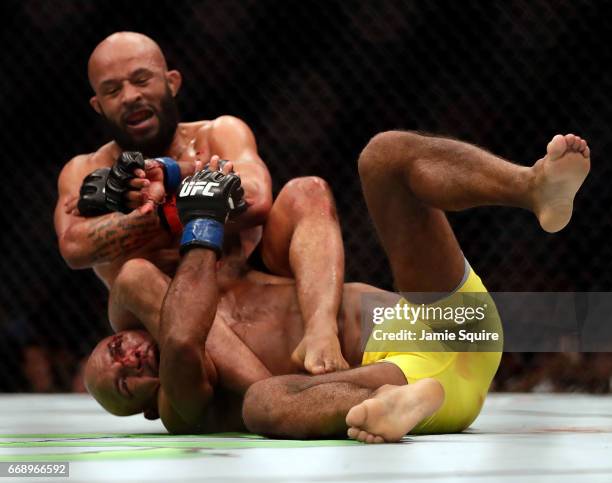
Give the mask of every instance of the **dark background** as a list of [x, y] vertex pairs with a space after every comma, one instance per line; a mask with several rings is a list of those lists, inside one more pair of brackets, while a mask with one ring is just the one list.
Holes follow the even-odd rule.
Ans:
[[[87, 99], [92, 95], [86, 76], [86, 60], [97, 43], [116, 30], [135, 30], [153, 37], [163, 48], [170, 66], [183, 72], [184, 84], [178, 100], [183, 120], [210, 119], [225, 113], [241, 117], [252, 127], [273, 177], [275, 192], [291, 177], [314, 174], [326, 179], [336, 194], [345, 240], [348, 279], [392, 288], [389, 271], [366, 213], [356, 174], [356, 159], [361, 149], [376, 132], [392, 129], [417, 129], [456, 137], [479, 145], [517, 163], [529, 165], [544, 154], [546, 144], [555, 133], [574, 132], [590, 141], [594, 167], [575, 203], [575, 215], [570, 225], [558, 235], [544, 234], [531, 213], [509, 208], [483, 208], [449, 216], [467, 257], [491, 291], [607, 291], [612, 289], [611, 250], [608, 240], [611, 168], [606, 155], [610, 148], [611, 37], [606, 2], [521, 0], [492, 2], [223, 0], [166, 2], [60, 1], [23, 0], [2, 3], [0, 103], [3, 148], [0, 313], [0, 391], [78, 390], [78, 362], [109, 329], [105, 316], [106, 290], [90, 271], [70, 271], [59, 255], [51, 217], [57, 196], [56, 179], [63, 165], [75, 155], [96, 150], [107, 138]], [[508, 380], [541, 369], [561, 356], [507, 356], [498, 379], [498, 389], [535, 387], [508, 384]], [[610, 358], [575, 354], [566, 365], [581, 373]], [[604, 370], [596, 388], [555, 381], [551, 390], [574, 389], [609, 391], [609, 374]]]

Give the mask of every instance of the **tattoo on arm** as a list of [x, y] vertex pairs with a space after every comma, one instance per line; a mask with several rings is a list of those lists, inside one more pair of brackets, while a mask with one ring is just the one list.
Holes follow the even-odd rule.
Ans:
[[86, 235], [91, 251], [91, 264], [96, 264], [112, 260], [120, 256], [125, 255], [147, 243], [155, 235], [160, 233], [159, 224], [155, 216], [151, 214], [132, 216], [133, 215], [123, 216], [116, 214], [93, 221], [88, 228]]

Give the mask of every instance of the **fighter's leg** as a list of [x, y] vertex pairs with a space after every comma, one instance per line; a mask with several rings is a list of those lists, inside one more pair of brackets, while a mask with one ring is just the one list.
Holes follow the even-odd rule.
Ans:
[[146, 328], [153, 337], [158, 340], [161, 307], [171, 279], [150, 262], [144, 259], [130, 259], [122, 267], [112, 286], [109, 297], [108, 312], [110, 323], [115, 331]]
[[[402, 132], [390, 132], [377, 135], [363, 151], [359, 161], [359, 168], [364, 192], [369, 209], [392, 266], [397, 287], [404, 291], [429, 291], [444, 292], [456, 288], [463, 274], [463, 256], [442, 210], [458, 210], [483, 205], [506, 205], [530, 209], [537, 215], [543, 228], [550, 232], [562, 229], [571, 217], [573, 198], [589, 170], [589, 150], [586, 142], [573, 135], [555, 136], [547, 148], [547, 155], [530, 168], [516, 166], [474, 146], [456, 141]], [[371, 398], [353, 407], [347, 416], [350, 437], [368, 440], [399, 425], [402, 429], [406, 416], [402, 410], [409, 408], [414, 397], [413, 384], [392, 388], [384, 388]]]
[[571, 216], [573, 199], [589, 170], [589, 149], [585, 141], [574, 135], [555, 136], [548, 146], [546, 156], [529, 168], [515, 165], [473, 145], [450, 139], [432, 137], [410, 132], [385, 132], [374, 137], [362, 152], [358, 163], [362, 186], [369, 211], [391, 264], [397, 288], [403, 291], [430, 291], [441, 292], [453, 290], [461, 280], [464, 270], [464, 261], [458, 244], [442, 210], [458, 210], [485, 205], [502, 205], [520, 207], [534, 211], [545, 231], [558, 231], [568, 223]]
[[262, 245], [262, 258], [273, 273], [295, 278], [299, 303], [304, 322], [304, 337], [291, 356], [297, 364], [303, 365], [308, 372], [318, 374], [347, 368], [348, 364], [342, 355], [338, 338], [337, 320], [344, 276], [344, 250], [333, 196], [326, 182], [318, 177], [305, 177], [292, 180], [285, 185], [275, 200], [264, 229]]
[[[243, 419], [248, 429], [253, 432], [277, 437], [302, 438], [315, 438], [339, 436], [346, 434], [347, 426], [345, 419], [349, 410], [356, 405], [367, 400], [379, 392], [401, 385], [405, 385], [406, 380], [401, 370], [393, 364], [380, 363], [349, 370], [317, 376], [291, 375], [270, 378], [253, 384], [246, 393], [243, 408]], [[381, 428], [377, 436], [363, 434], [363, 441], [370, 442], [397, 441], [422, 419], [434, 413], [442, 402], [441, 388], [438, 382], [428, 378], [410, 386], [412, 396], [409, 400], [405, 398], [401, 403], [410, 405], [402, 407], [405, 419], [399, 422], [394, 421], [394, 427], [388, 426], [388, 431]], [[395, 404], [389, 400], [388, 404]]]

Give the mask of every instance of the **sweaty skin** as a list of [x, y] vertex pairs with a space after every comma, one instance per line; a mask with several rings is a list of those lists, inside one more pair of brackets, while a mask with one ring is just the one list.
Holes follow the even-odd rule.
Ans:
[[[100, 342], [93, 352], [87, 365], [86, 378], [88, 389], [107, 410], [119, 415], [144, 412], [147, 417], [159, 414], [169, 432], [199, 432], [244, 430], [241, 415], [241, 402], [246, 391], [253, 383], [273, 375], [294, 374], [300, 372], [301, 367], [292, 360], [291, 353], [303, 337], [304, 327], [294, 280], [254, 271], [246, 271], [240, 257], [225, 258], [218, 273], [218, 302], [214, 319], [205, 343], [207, 370], [206, 376], [212, 387], [212, 395], [202, 409], [198, 424], [186, 423], [171, 406], [164, 391], [159, 389], [159, 374], [155, 372], [155, 382], [151, 382], [149, 367], [159, 368], [149, 362], [138, 364], [139, 359], [150, 361], [150, 352], [137, 352], [138, 347], [157, 343], [153, 336], [159, 337], [159, 313], [163, 302], [158, 300], [158, 313], [139, 314], [150, 333], [143, 331], [123, 331]], [[360, 336], [360, 306], [362, 293], [381, 290], [362, 284], [344, 284], [338, 322], [340, 343], [343, 355], [352, 367], [361, 363]], [[157, 279], [169, 284], [171, 280], [147, 262], [142, 260], [137, 262], [140, 266], [140, 276]], [[109, 363], [109, 347], [117, 343], [117, 335], [124, 339], [123, 359]], [[144, 341], [130, 346], [127, 341], [134, 336]], [[158, 397], [151, 397], [154, 388]]]
[[[115, 213], [88, 219], [76, 215], [67, 209], [77, 198], [83, 178], [98, 167], [111, 167], [124, 148], [115, 140], [106, 144], [93, 153], [76, 156], [62, 170], [58, 182], [59, 197], [55, 212], [55, 225], [61, 254], [72, 269], [92, 268], [110, 289], [120, 268], [126, 260], [136, 257], [146, 258], [168, 273], [172, 273], [178, 261], [174, 240], [162, 227], [150, 201], [127, 215]], [[178, 93], [182, 80], [179, 71], [168, 70], [163, 54], [155, 42], [143, 35], [130, 32], [121, 32], [112, 35], [99, 44], [91, 55], [88, 66], [89, 79], [95, 94], [89, 101], [93, 108], [113, 127], [112, 131], [132, 148], [144, 148], [154, 145], [164, 135], [172, 110], [166, 106]], [[195, 160], [208, 161], [214, 154], [233, 161], [235, 171], [240, 173], [249, 209], [235, 220], [234, 232], [261, 225], [266, 218], [271, 206], [271, 180], [265, 165], [258, 155], [254, 136], [246, 124], [233, 116], [222, 116], [214, 120], [180, 123], [171, 131], [162, 152], [147, 153], [156, 156], [171, 156], [180, 163], [182, 177], [193, 173]], [[141, 172], [141, 179], [133, 183], [134, 189], [146, 189], [150, 183]]]
[[[55, 223], [62, 255], [72, 268], [93, 268], [98, 277], [110, 288], [119, 270], [125, 261], [132, 258], [144, 258], [151, 261], [167, 273], [173, 273], [178, 262], [176, 243], [161, 224], [155, 211], [137, 209], [127, 215], [115, 213], [87, 219], [65, 211], [65, 205], [76, 198], [83, 178], [98, 167], [112, 166], [122, 150], [112, 141], [90, 155], [78, 156], [69, 162], [61, 173], [59, 181], [59, 198], [55, 214]], [[234, 231], [261, 224], [271, 203], [271, 197], [263, 194], [269, 182], [267, 170], [258, 156], [252, 134], [241, 120], [227, 116], [215, 120], [179, 124], [175, 141], [185, 148], [174, 149], [173, 145], [164, 155], [172, 157], [181, 163], [182, 176], [192, 174], [194, 163], [197, 159], [208, 159], [210, 152], [227, 159], [233, 159], [234, 169], [239, 170], [245, 191], [245, 198], [250, 207], [240, 220], [242, 226], [236, 225]], [[231, 154], [232, 146], [226, 144], [228, 137], [222, 134], [228, 131], [251, 139], [240, 145], [246, 148], [244, 153]], [[262, 184], [249, 177], [249, 171], [264, 179]], [[218, 135], [226, 140], [221, 146], [214, 145]]]
[[[359, 157], [359, 174], [368, 210], [390, 263], [397, 289], [406, 292], [451, 292], [461, 281], [466, 261], [442, 210], [456, 211], [484, 205], [498, 205], [518, 207], [532, 211], [546, 231], [553, 232], [561, 229], [570, 221], [574, 197], [590, 170], [590, 150], [585, 140], [572, 134], [555, 136], [547, 146], [546, 155], [531, 167], [518, 166], [472, 145], [455, 140], [409, 132], [390, 131], [374, 136]], [[288, 438], [316, 438], [336, 436], [346, 430], [349, 437], [367, 443], [396, 442], [447, 403], [455, 417], [476, 416], [462, 410], [462, 405], [452, 406], [454, 401], [437, 377], [419, 378], [408, 385], [398, 366], [381, 358], [382, 362], [323, 376], [289, 375], [269, 378], [255, 383], [247, 392], [243, 406], [243, 417], [250, 432]], [[477, 393], [467, 392], [463, 396], [474, 397]]]
[[[212, 121], [179, 123], [175, 100], [183, 79], [177, 70], [168, 70], [162, 51], [153, 40], [141, 34], [122, 31], [110, 36], [98, 45], [88, 61], [88, 77], [95, 94], [90, 100], [91, 107], [105, 120], [114, 140], [91, 154], [76, 156], [62, 170], [58, 183], [59, 197], [55, 212], [55, 226], [61, 254], [72, 269], [92, 268], [110, 290], [126, 261], [136, 258], [149, 260], [166, 274], [173, 275], [178, 263], [177, 240], [168, 234], [160, 224], [155, 208], [165, 198], [159, 170], [138, 171], [126, 198], [133, 211], [127, 215], [115, 213], [88, 219], [78, 216], [73, 210], [83, 178], [97, 168], [111, 166], [123, 150], [140, 150], [147, 156], [169, 156], [179, 161], [182, 177], [193, 174], [195, 160], [206, 162], [218, 156], [231, 161], [234, 171], [240, 175], [248, 209], [226, 226], [226, 237], [239, 234], [245, 260], [260, 241], [264, 221], [268, 234], [261, 253], [268, 267], [276, 273], [294, 276], [298, 282], [299, 299], [306, 326], [305, 336], [294, 352], [294, 360], [311, 373], [328, 372], [348, 367], [341, 353], [335, 329], [344, 270], [344, 252], [333, 199], [327, 185], [317, 177], [301, 178], [279, 194], [280, 201], [272, 211], [271, 179], [267, 168], [259, 157], [253, 133], [245, 123], [231, 116], [222, 116]], [[123, 319], [124, 324], [113, 321], [113, 326], [135, 328], [136, 321]], [[110, 306], [111, 320], [117, 315]]]
[[[250, 383], [242, 408], [243, 421], [251, 432], [291, 438], [335, 437], [348, 429], [349, 437], [368, 443], [397, 441], [421, 420], [435, 413], [447, 397], [438, 379], [425, 378], [408, 385], [401, 369], [393, 363], [374, 364], [320, 376], [291, 375], [289, 350], [283, 352], [283, 339], [294, 345], [301, 335], [302, 324], [295, 290], [289, 281], [252, 272], [244, 274], [240, 265], [228, 264], [216, 274], [212, 252], [205, 249], [193, 250], [184, 257], [175, 280], [161, 278], [172, 285], [163, 307], [166, 336], [174, 337], [174, 346], [167, 346], [178, 364], [169, 374], [155, 398], [142, 403], [150, 394], [152, 382], [139, 376], [128, 378], [128, 386], [140, 405], [129, 399], [115, 408], [120, 396], [99, 391], [104, 382], [122, 376], [99, 362], [112, 341], [104, 340], [93, 353], [87, 368], [89, 389], [110, 411], [145, 411], [145, 415], [158, 412], [170, 432], [209, 431], [241, 426], [234, 405]], [[589, 149], [585, 141], [575, 135], [556, 136], [548, 146], [547, 154], [531, 168], [519, 167], [478, 148], [458, 141], [404, 132], [385, 132], [373, 138], [360, 156], [359, 169], [366, 202], [394, 272], [399, 290], [447, 292], [458, 285], [464, 257], [441, 210], [457, 210], [491, 203], [530, 209], [550, 232], [563, 227], [569, 220], [567, 210], [590, 167]], [[347, 360], [353, 365], [359, 361], [359, 295], [372, 287], [345, 285], [341, 312], [340, 341]], [[188, 349], [195, 357], [182, 360], [178, 349]], [[166, 391], [182, 393], [182, 397], [172, 402]], [[216, 305], [216, 315], [208, 321], [206, 311]], [[416, 236], [413, 227], [419, 225], [424, 234]], [[447, 263], [439, 265], [441, 250]], [[171, 334], [174, 326], [187, 330]], [[208, 291], [208, 296], [198, 300], [199, 294]], [[153, 313], [150, 330], [155, 333]], [[269, 335], [275, 338], [275, 344], [269, 344]], [[199, 324], [211, 324], [203, 331]]]

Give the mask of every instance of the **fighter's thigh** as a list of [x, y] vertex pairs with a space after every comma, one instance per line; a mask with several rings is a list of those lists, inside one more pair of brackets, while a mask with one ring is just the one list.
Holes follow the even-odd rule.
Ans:
[[291, 179], [280, 191], [273, 204], [264, 228], [262, 240], [262, 257], [267, 267], [275, 274], [288, 276], [292, 275], [289, 259], [289, 253], [291, 241], [296, 228], [300, 221], [314, 213], [318, 216], [324, 213], [337, 220], [333, 195], [327, 183], [321, 178], [311, 176]]
[[411, 192], [405, 180], [409, 167], [384, 159], [366, 148], [359, 159], [359, 171], [362, 188], [368, 209], [391, 265], [397, 289], [403, 291], [452, 291], [460, 282], [464, 273], [464, 258], [458, 243], [443, 211], [427, 205], [416, 198]]
[[276, 376], [258, 382], [249, 388], [249, 393], [258, 392], [264, 395], [283, 393], [289, 395], [296, 395], [305, 390], [318, 386], [329, 386], [332, 391], [335, 384], [349, 384], [359, 388], [375, 390], [386, 384], [397, 385], [403, 385], [408, 382], [402, 371], [397, 365], [384, 363], [376, 363], [342, 371], [319, 375], [298, 375]]
[[375, 390], [382, 386], [387, 384], [394, 385], [403, 385], [407, 383], [406, 377], [400, 368], [393, 364], [379, 363], [375, 363], [342, 371], [316, 376], [311, 376], [310, 384], [314, 385], [338, 382], [353, 384], [360, 387]]

